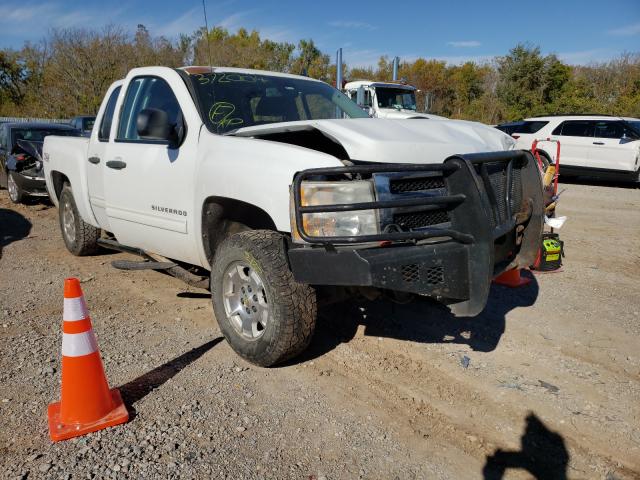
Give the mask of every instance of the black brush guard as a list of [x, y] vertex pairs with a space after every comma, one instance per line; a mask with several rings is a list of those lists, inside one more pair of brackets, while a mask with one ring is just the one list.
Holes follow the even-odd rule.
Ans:
[[[534, 160], [529, 152], [518, 150], [453, 156], [436, 165], [394, 164], [370, 164], [305, 170], [296, 174], [292, 185], [296, 224], [300, 236], [307, 245], [293, 245], [289, 250], [289, 258], [294, 277], [300, 282], [319, 285], [370, 286], [431, 296], [451, 306], [456, 315], [476, 315], [485, 307], [492, 278], [506, 270], [516, 267], [527, 267], [535, 261], [544, 220], [541, 180]], [[314, 206], [301, 206], [301, 186], [303, 181], [311, 179], [332, 179], [355, 175], [373, 178], [377, 200], [373, 202]], [[375, 235], [330, 237], [309, 235], [305, 230], [303, 219], [304, 214], [366, 210], [378, 210], [383, 232]], [[413, 219], [410, 223], [429, 222], [438, 224], [407, 227], [397, 219]], [[420, 185], [421, 190], [411, 190], [413, 185]]]

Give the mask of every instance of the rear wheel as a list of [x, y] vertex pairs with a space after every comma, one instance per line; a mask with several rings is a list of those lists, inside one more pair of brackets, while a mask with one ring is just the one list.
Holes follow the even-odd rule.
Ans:
[[213, 262], [211, 276], [211, 288], [214, 312], [220, 329], [235, 352], [250, 362], [260, 366], [271, 366], [301, 353], [309, 344], [315, 327], [316, 317], [316, 296], [313, 288], [295, 281], [288, 266], [283, 237], [279, 233], [263, 230], [253, 230], [230, 235], [219, 247]]
[[7, 187], [10, 199], [13, 203], [17, 204], [22, 203], [26, 196], [14, 178], [15, 172], [9, 170], [7, 177]]
[[97, 240], [100, 238], [101, 230], [83, 221], [78, 212], [77, 208], [70, 185], [66, 184], [62, 190], [59, 201], [59, 220], [61, 232], [67, 249], [74, 255], [79, 256], [84, 256], [94, 254], [98, 249]]

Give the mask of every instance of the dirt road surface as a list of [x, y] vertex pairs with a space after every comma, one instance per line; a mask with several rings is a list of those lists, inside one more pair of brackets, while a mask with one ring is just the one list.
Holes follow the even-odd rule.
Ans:
[[[213, 317], [210, 296], [159, 272], [122, 272], [109, 266], [112, 260], [131, 256], [106, 252], [92, 258], [76, 258], [65, 251], [59, 232], [56, 209], [43, 203], [12, 206], [5, 191], [0, 192], [0, 478], [145, 478], [442, 479], [553, 478], [622, 480], [640, 478], [640, 189], [569, 183], [558, 212], [570, 217], [562, 232], [567, 254], [564, 272], [536, 276], [531, 285], [517, 290], [493, 286], [488, 308], [478, 318], [453, 318], [445, 308], [423, 301], [402, 307], [384, 302], [352, 302], [323, 309], [311, 348], [300, 358], [278, 368], [260, 369], [239, 359], [222, 338]], [[128, 424], [54, 445], [47, 438], [46, 406], [59, 399], [62, 290], [64, 277], [81, 278], [111, 386], [119, 386], [132, 417]]]

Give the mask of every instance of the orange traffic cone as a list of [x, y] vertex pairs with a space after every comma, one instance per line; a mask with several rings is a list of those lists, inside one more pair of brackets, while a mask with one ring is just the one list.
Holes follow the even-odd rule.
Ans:
[[54, 442], [79, 436], [111, 426], [123, 423], [128, 420], [128, 413], [117, 389], [109, 390], [96, 340], [87, 308], [78, 278], [65, 279], [64, 290], [63, 333], [62, 348], [62, 378], [61, 401], [48, 405], [48, 417], [50, 437]]
[[497, 284], [514, 288], [526, 285], [530, 283], [532, 279], [520, 276], [520, 269], [511, 269], [513, 270], [506, 271], [494, 279], [493, 282]]

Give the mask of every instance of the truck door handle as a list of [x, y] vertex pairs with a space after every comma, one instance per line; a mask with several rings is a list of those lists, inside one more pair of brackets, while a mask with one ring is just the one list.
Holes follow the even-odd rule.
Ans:
[[126, 163], [120, 160], [111, 160], [106, 162], [106, 166], [110, 168], [119, 170], [122, 169], [126, 168]]
[[604, 142], [593, 142], [594, 145], [604, 145]]
[[100, 163], [100, 158], [96, 156], [93, 156], [88, 158], [88, 161], [93, 164], [97, 164]]

